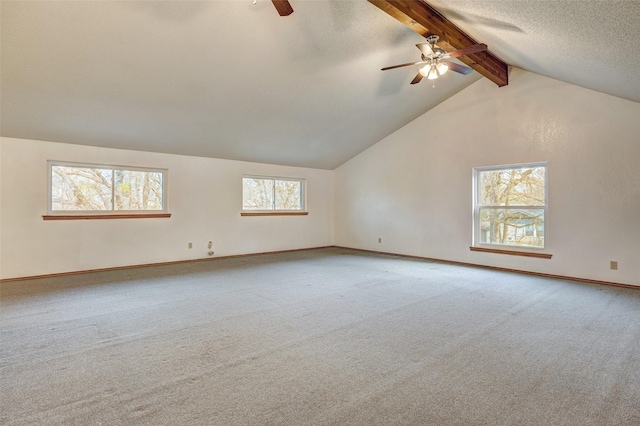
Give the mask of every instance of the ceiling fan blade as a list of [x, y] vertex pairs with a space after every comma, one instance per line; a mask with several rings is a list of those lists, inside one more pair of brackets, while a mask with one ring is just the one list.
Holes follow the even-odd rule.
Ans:
[[381, 69], [382, 71], [387, 70], [403, 67], [415, 65], [422, 64], [426, 63], [426, 61], [416, 61], [418, 62], [413, 62], [402, 64], [386, 67]]
[[410, 84], [416, 84], [420, 82], [422, 80], [423, 76], [419, 71], [417, 74], [411, 82]]
[[272, 2], [277, 10], [280, 16], [286, 16], [290, 15], [294, 11], [288, 0], [272, 0]]
[[442, 63], [446, 63], [449, 68], [449, 70], [465, 75], [467, 75], [473, 71], [473, 69], [469, 67], [453, 62], [449, 61], [439, 61]]
[[434, 56], [435, 54], [432, 49], [429, 43], [418, 43], [420, 44], [416, 44], [416, 46], [422, 53], [424, 55], [428, 57], [430, 56]]
[[472, 46], [471, 46], [458, 50], [449, 53], [443, 56], [445, 58], [453, 58], [487, 50], [487, 44], [477, 44]]

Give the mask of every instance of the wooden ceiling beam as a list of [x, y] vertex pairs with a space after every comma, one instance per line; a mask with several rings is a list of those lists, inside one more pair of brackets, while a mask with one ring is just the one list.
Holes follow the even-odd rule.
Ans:
[[287, 16], [293, 13], [293, 9], [288, 0], [272, 0], [273, 5], [274, 5], [278, 12], [280, 16]]
[[[367, 0], [417, 33], [425, 37], [432, 35], [438, 35], [440, 39], [438, 46], [449, 52], [467, 47], [478, 43], [443, 16], [435, 9], [423, 0]], [[501, 87], [508, 85], [508, 65], [488, 51], [484, 51], [456, 58]]]

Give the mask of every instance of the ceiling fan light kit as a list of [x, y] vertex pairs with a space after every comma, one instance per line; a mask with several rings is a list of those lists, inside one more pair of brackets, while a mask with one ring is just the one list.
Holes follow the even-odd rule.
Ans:
[[433, 80], [444, 74], [448, 71], [449, 67], [447, 63], [441, 62], [438, 63], [435, 62], [428, 64], [421, 68], [419, 72], [423, 77], [427, 77], [427, 79]]

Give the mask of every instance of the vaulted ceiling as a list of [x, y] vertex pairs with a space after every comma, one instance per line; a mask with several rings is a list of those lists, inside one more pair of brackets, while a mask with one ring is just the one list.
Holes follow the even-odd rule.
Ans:
[[[435, 89], [426, 80], [416, 85], [409, 85], [418, 67], [409, 67], [381, 72], [382, 67], [420, 59], [416, 45], [425, 38], [366, 0], [326, 1], [289, 0], [295, 12], [281, 18], [269, 0], [187, 1], [0, 1], [1, 36], [1, 136], [332, 169], [482, 77], [476, 72], [466, 76], [449, 72], [436, 81]], [[494, 0], [429, 0], [430, 4], [472, 38], [489, 46], [489, 52], [509, 65], [640, 103], [640, 3], [636, 0]], [[496, 91], [505, 90], [490, 82]]]

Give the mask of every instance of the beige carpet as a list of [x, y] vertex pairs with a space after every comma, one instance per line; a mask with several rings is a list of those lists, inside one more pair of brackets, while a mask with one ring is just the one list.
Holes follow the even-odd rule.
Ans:
[[1, 422], [6, 425], [378, 425], [403, 424], [450, 425], [640, 425], [640, 290], [606, 287], [335, 249], [317, 250], [7, 283], [1, 286]]

